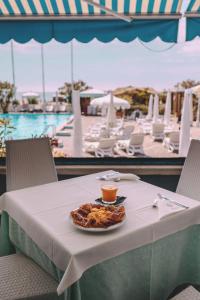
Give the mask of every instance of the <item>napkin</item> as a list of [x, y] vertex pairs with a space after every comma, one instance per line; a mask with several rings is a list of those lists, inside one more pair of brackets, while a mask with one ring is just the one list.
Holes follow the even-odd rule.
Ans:
[[169, 201], [163, 200], [164, 199], [159, 199], [158, 202], [158, 209], [159, 219], [161, 220], [167, 218], [167, 217], [182, 211], [186, 209], [187, 208], [181, 207]]
[[140, 179], [139, 177], [134, 174], [130, 173], [126, 173], [114, 172], [110, 172], [112, 173], [108, 173], [104, 175], [97, 177], [97, 179], [108, 181], [109, 180], [117, 181], [124, 180], [136, 180]]

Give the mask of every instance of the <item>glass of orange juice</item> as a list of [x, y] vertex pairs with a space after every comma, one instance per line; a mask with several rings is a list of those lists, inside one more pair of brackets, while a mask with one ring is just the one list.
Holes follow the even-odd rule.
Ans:
[[102, 201], [105, 203], [112, 204], [116, 202], [117, 197], [117, 193], [118, 189], [116, 185], [112, 183], [106, 183], [108, 184], [104, 184], [101, 186], [102, 196]]

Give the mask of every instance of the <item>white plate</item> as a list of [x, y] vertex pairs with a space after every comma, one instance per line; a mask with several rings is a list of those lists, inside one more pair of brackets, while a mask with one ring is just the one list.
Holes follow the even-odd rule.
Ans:
[[114, 225], [108, 226], [110, 227], [102, 228], [93, 228], [83, 227], [78, 225], [74, 223], [72, 218], [71, 217], [71, 221], [74, 227], [83, 231], [94, 232], [105, 232], [110, 231], [116, 229], [120, 227], [125, 223], [126, 219], [125, 219], [121, 222]]

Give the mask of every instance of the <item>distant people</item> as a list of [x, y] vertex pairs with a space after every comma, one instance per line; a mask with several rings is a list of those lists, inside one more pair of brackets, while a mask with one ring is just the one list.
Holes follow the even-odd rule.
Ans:
[[135, 112], [135, 120], [138, 118], [140, 118], [141, 112], [139, 109], [136, 109]]
[[177, 112], [177, 122], [179, 125], [181, 121], [181, 117], [182, 115], [180, 111], [178, 114]]

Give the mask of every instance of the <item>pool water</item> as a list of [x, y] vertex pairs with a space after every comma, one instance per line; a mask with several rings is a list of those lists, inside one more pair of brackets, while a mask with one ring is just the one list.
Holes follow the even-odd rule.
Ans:
[[[40, 114], [36, 113], [38, 114], [0, 114], [0, 119], [5, 118], [9, 118], [11, 121], [11, 125], [15, 127], [15, 128], [12, 133], [7, 138], [19, 139], [35, 137], [39, 137], [41, 135], [45, 133], [50, 133], [51, 135], [52, 129], [53, 131], [52, 127], [57, 127], [63, 124], [68, 120], [71, 115], [72, 114]], [[49, 126], [51, 127], [47, 130], [48, 125]]]

